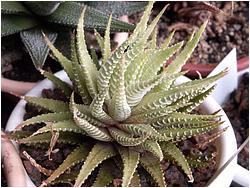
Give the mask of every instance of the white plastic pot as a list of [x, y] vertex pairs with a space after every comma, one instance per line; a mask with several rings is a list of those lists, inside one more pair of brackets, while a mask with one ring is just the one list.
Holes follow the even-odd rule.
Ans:
[[[221, 111], [218, 113], [222, 115], [222, 121], [226, 121], [219, 127], [221, 129], [225, 127], [229, 127], [216, 142], [217, 152], [218, 150], [217, 163], [219, 168], [236, 152], [237, 148], [235, 135], [231, 125], [225, 113], [217, 103], [217, 102], [210, 97], [208, 97], [206, 101], [199, 108], [205, 113], [211, 114], [219, 110]], [[214, 180], [207, 186], [214, 187], [229, 187], [233, 179], [237, 161], [236, 157], [231, 164], [227, 167], [225, 171], [218, 176], [211, 178]], [[12, 131], [17, 125], [23, 121], [23, 117], [25, 113], [25, 107], [26, 101], [21, 100], [17, 105], [13, 111], [7, 123], [6, 131]], [[32, 96], [40, 96], [43, 89], [47, 88], [53, 88], [52, 82], [47, 79], [45, 79], [38, 84], [29, 92], [25, 95]], [[64, 71], [57, 72], [55, 75], [64, 80], [70, 83], [69, 79]], [[24, 169], [24, 173], [26, 177], [26, 182], [27, 186], [34, 186], [33, 182], [30, 179], [25, 170]], [[188, 78], [182, 77], [177, 82], [183, 82], [188, 81]], [[18, 152], [18, 147], [16, 143], [15, 145]], [[22, 165], [21, 163], [16, 165]]]

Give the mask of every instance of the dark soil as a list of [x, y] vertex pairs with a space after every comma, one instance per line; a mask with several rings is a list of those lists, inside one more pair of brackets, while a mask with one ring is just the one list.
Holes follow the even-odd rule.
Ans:
[[[23, 81], [35, 82], [44, 79], [44, 78], [40, 73], [35, 67], [29, 55], [21, 41], [20, 36], [16, 34], [6, 37], [4, 37], [3, 40], [1, 48], [1, 65], [2, 69], [1, 72], [4, 77], [7, 78], [14, 80]], [[57, 62], [50, 57], [48, 55], [48, 57], [44, 65], [43, 69], [46, 70], [53, 72], [53, 73], [58, 71], [61, 70], [61, 67], [58, 62]]]
[[[229, 100], [225, 103], [223, 108], [229, 118], [234, 130], [236, 136], [237, 142], [238, 147], [244, 142], [249, 135], [249, 73], [245, 73], [241, 78], [240, 82], [237, 89], [231, 93]], [[249, 169], [249, 145], [247, 145], [243, 149], [238, 156], [238, 164], [239, 164], [244, 167], [244, 168]]]
[[[162, 166], [168, 186], [205, 186], [208, 181], [212, 176], [216, 169], [215, 159], [211, 159], [204, 167], [192, 168], [195, 180], [194, 183], [188, 183], [188, 178], [180, 168], [167, 161], [162, 161]], [[37, 162], [39, 164], [48, 169], [56, 169], [63, 161], [67, 156], [76, 146], [70, 145], [58, 144], [54, 147], [60, 150], [52, 155], [52, 160], [49, 160], [45, 154], [48, 148], [35, 148], [30, 146], [20, 145], [20, 151], [27, 151]], [[215, 146], [211, 144], [201, 149], [197, 149], [195, 146], [198, 142], [205, 139], [206, 135], [202, 135], [204, 136], [195, 137], [179, 143], [179, 146], [185, 155], [192, 157], [194, 157], [199, 153], [207, 154], [216, 152]], [[21, 154], [21, 156], [24, 165], [28, 173], [35, 184], [35, 185], [39, 186], [43, 180], [45, 180], [47, 177], [39, 172], [35, 167], [33, 167], [27, 158]], [[139, 165], [138, 171], [141, 178], [141, 182], [142, 186], [146, 187], [151, 186], [157, 186], [154, 182], [151, 176]], [[65, 101], [66, 99], [62, 93], [57, 88], [53, 91], [49, 89], [44, 89], [42, 95], [43, 97], [57, 99]], [[39, 114], [45, 113], [45, 111], [36, 107], [30, 105], [26, 105], [26, 113], [23, 120]], [[34, 131], [45, 125], [43, 124], [37, 124], [26, 127], [25, 129]], [[90, 180], [85, 182], [84, 186], [90, 186], [93, 182], [94, 177], [98, 171], [96, 169], [95, 172], [90, 176]], [[119, 186], [121, 181], [121, 175], [120, 173], [110, 186]], [[57, 184], [52, 186], [71, 186], [71, 182], [70, 184]], [[78, 164], [75, 170], [80, 168], [82, 164]]]
[[[157, 2], [154, 6], [152, 17], [154, 17], [158, 14], [160, 9], [162, 8], [168, 3], [170, 4], [163, 16], [160, 20], [158, 26], [159, 37], [158, 38], [158, 44], [161, 44], [174, 29], [176, 32], [171, 42], [175, 43], [183, 40], [187, 41], [193, 30], [198, 28], [209, 16], [210, 19], [202, 38], [194, 52], [189, 60], [192, 63], [219, 63], [233, 48], [237, 48], [237, 59], [247, 56], [249, 53], [249, 2], [247, 1], [234, 2], [234, 8], [233, 15], [230, 17], [231, 9], [231, 1], [219, 2], [209, 2], [213, 5], [225, 12], [228, 15], [216, 14], [206, 11], [189, 11], [189, 9], [198, 6], [199, 2], [185, 2], [179, 1], [177, 2]], [[138, 14], [130, 17], [130, 21], [134, 23], [138, 22], [142, 14]]]

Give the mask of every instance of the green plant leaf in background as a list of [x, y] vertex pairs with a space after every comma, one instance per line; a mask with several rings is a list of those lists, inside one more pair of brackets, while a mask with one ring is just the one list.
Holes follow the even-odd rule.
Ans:
[[[48, 47], [44, 41], [44, 37], [43, 37], [41, 29], [37, 28], [33, 28], [33, 29], [22, 31], [20, 34], [22, 41], [24, 44], [29, 53], [34, 64], [37, 69], [41, 69], [42, 68], [47, 56], [49, 52], [49, 48]], [[50, 31], [45, 31], [46, 35], [52, 43], [54, 43], [56, 39], [57, 35], [58, 34]]]
[[38, 22], [32, 18], [30, 17], [25, 16], [11, 15], [2, 15], [1, 18], [1, 37], [7, 36], [12, 34], [17, 33], [24, 30], [32, 28], [38, 25]]
[[[84, 7], [84, 5], [78, 3], [72, 2], [63, 2], [65, 3], [61, 3], [57, 10], [52, 14], [46, 17], [45, 19], [49, 22], [60, 24], [71, 27], [75, 27], [77, 24], [81, 13]], [[98, 30], [105, 31], [109, 16], [102, 12], [92, 7], [86, 7], [85, 22], [84, 20], [85, 29], [91, 30], [94, 28]], [[112, 20], [111, 27], [111, 31], [130, 31], [134, 29], [134, 26], [130, 24], [121, 21], [117, 19], [113, 18]]]
[[24, 5], [19, 2], [13, 1], [3, 1], [5, 2], [1, 2], [1, 13], [6, 14], [30, 14], [30, 13], [25, 7]]
[[[41, 68], [43, 65], [48, 55], [48, 49], [38, 28], [43, 28], [48, 31], [48, 35], [50, 42], [55, 42], [57, 34], [63, 35], [72, 29], [76, 28], [80, 15], [84, 7], [86, 7], [85, 25], [84, 29], [91, 30], [95, 29], [102, 33], [105, 29], [110, 13], [116, 17], [126, 14], [129, 15], [143, 10], [146, 5], [146, 2], [121, 2], [117, 1], [109, 2], [90, 2], [84, 1], [80, 3], [71, 1], [67, 2], [59, 1], [46, 1], [42, 2], [30, 1], [3, 1], [1, 4], [1, 17], [2, 15], [1, 34], [2, 37], [21, 32], [20, 34], [22, 41], [27, 49], [36, 68]], [[121, 21], [116, 18], [112, 18], [110, 32], [125, 31], [131, 31], [134, 29], [134, 25]], [[64, 43], [69, 42], [63, 37], [58, 37], [63, 39]]]
[[125, 15], [129, 15], [133, 14], [137, 12], [143, 11], [147, 3], [146, 1], [136, 2], [130, 1], [132, 2], [126, 1], [115, 1], [117, 2], [111, 1], [82, 1], [78, 3], [82, 3], [86, 5], [94, 8], [102, 12], [107, 14], [111, 14], [112, 12], [112, 16], [117, 18], [118, 17]]
[[40, 1], [39, 3], [35, 1], [24, 1], [23, 3], [34, 13], [38, 15], [45, 16], [52, 14], [58, 7], [59, 6], [61, 2], [57, 1]]

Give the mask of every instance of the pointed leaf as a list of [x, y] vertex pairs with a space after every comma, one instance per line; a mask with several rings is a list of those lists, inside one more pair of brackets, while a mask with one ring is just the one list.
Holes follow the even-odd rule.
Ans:
[[79, 19], [79, 22], [77, 26], [76, 43], [77, 56], [80, 63], [82, 70], [82, 74], [84, 75], [83, 79], [84, 78], [87, 90], [88, 90], [91, 97], [94, 98], [97, 93], [96, 78], [97, 80], [97, 71], [96, 67], [93, 62], [88, 52], [85, 40], [84, 31], [83, 26], [84, 28], [84, 18], [85, 10], [87, 9], [84, 9]]
[[166, 185], [164, 176], [163, 172], [161, 168], [160, 161], [153, 157], [154, 156], [148, 155], [142, 155], [140, 159], [140, 163], [144, 168], [144, 169], [148, 171], [153, 178], [160, 187], [165, 187]]
[[105, 187], [109, 185], [115, 177], [113, 173], [112, 172], [113, 169], [111, 168], [115, 168], [114, 163], [108, 160], [104, 162], [100, 165], [100, 168], [94, 183], [93, 183], [92, 187]]
[[93, 7], [97, 9], [106, 14], [109, 14], [111, 11], [113, 16], [115, 17], [119, 17], [125, 15], [131, 15], [137, 12], [139, 12], [143, 10], [147, 4], [147, 2], [137, 2], [129, 1], [131, 2], [125, 1], [105, 1], [107, 2], [101, 1], [83, 1], [81, 2], [91, 7]]
[[112, 157], [116, 155], [117, 153], [111, 144], [101, 143], [103, 142], [98, 142], [98, 143], [94, 145], [94, 146], [88, 155], [82, 167], [74, 185], [75, 187], [77, 186], [81, 186], [95, 168], [101, 163], [105, 160]]
[[[81, 13], [82, 13], [83, 6], [78, 3], [74, 2], [62, 2], [55, 12], [52, 14], [46, 17], [46, 19], [50, 22], [68, 26], [72, 27], [76, 27], [78, 23], [78, 18], [79, 18]], [[92, 7], [87, 6], [86, 15], [85, 25], [85, 29], [91, 30], [95, 28], [104, 31], [106, 28], [106, 24], [108, 20], [108, 16], [107, 15]], [[134, 29], [134, 26], [132, 25], [113, 18], [112, 21], [111, 27], [111, 31], [115, 31], [122, 32], [130, 31]]]
[[51, 176], [42, 182], [42, 186], [48, 185], [49, 184], [55, 180], [68, 169], [83, 161], [84, 161], [87, 156], [89, 152], [89, 149], [84, 145], [82, 145], [78, 147], [73, 151], [71, 152], [63, 162], [51, 175]]
[[70, 80], [74, 80], [73, 72], [72, 67], [71, 61], [60, 52], [46, 36], [47, 35], [44, 35], [44, 39], [49, 48], [52, 52], [57, 61], [59, 62], [67, 74], [69, 76]]
[[169, 35], [165, 40], [161, 46], [162, 49], [167, 48], [169, 45], [175, 33], [175, 31], [172, 31]]
[[88, 106], [86, 105], [76, 104], [74, 101], [74, 94], [73, 92], [70, 99], [70, 103], [69, 105], [71, 113], [76, 116], [85, 120], [91, 124], [98, 127], [107, 127], [110, 125], [107, 125], [97, 120], [93, 117], [92, 116]]
[[[17, 140], [21, 143], [28, 145], [33, 145], [41, 143], [50, 143], [51, 137], [52, 136], [51, 132], [46, 132], [44, 133], [32, 136], [25, 138], [24, 138]], [[78, 134], [70, 132], [61, 132], [57, 141], [58, 143], [73, 144], [81, 144], [83, 140], [83, 138], [81, 134]]]
[[30, 1], [26, 1], [22, 2], [31, 10], [32, 10], [32, 12], [38, 15], [45, 16], [52, 14], [58, 7], [59, 6], [61, 2], [55, 1], [46, 1], [42, 2]]
[[197, 31], [192, 40], [189, 41], [186, 45], [182, 51], [176, 58], [166, 69], [167, 72], [170, 73], [176, 73], [180, 71], [182, 67], [186, 62], [194, 50], [198, 43], [202, 34], [203, 33], [208, 22], [208, 21], [209, 20], [205, 21], [198, 31]]
[[53, 122], [67, 120], [72, 118], [72, 114], [69, 112], [57, 112], [53, 113], [49, 113], [35, 116], [24, 121], [20, 124], [21, 127], [19, 128], [22, 128], [27, 125], [39, 123], [46, 122]]
[[172, 128], [162, 129], [161, 132], [164, 136], [169, 137], [176, 141], [184, 140], [193, 136], [194, 136], [209, 132], [209, 131], [213, 130], [217, 127], [223, 123], [224, 122], [216, 122], [214, 123], [210, 123], [204, 124], [204, 125], [200, 127], [186, 128]]
[[133, 84], [129, 85], [126, 89], [127, 100], [130, 107], [132, 107], [136, 106], [147, 93], [148, 92], [154, 87], [163, 79], [163, 75], [161, 74], [162, 75], [158, 75], [153, 78], [144, 81], [140, 81]]
[[109, 113], [114, 120], [119, 121], [123, 121], [129, 117], [131, 113], [131, 109], [127, 101], [127, 95], [126, 97], [124, 78], [125, 66], [124, 61], [125, 59], [123, 58], [121, 63], [118, 64], [120, 80], [117, 80], [117, 88], [115, 93], [111, 100], [110, 104], [108, 107]]
[[17, 33], [24, 30], [32, 28], [38, 25], [37, 21], [32, 18], [28, 17], [28, 16], [10, 15], [2, 15], [1, 18], [1, 37], [7, 36], [12, 34]]
[[29, 103], [35, 106], [38, 106], [50, 111], [55, 112], [65, 112], [69, 111], [68, 104], [62, 101], [58, 100], [44, 98], [38, 97], [27, 96], [23, 96], [22, 99], [23, 99]]
[[135, 151], [128, 147], [126, 147], [118, 146], [117, 148], [119, 153], [121, 156], [123, 163], [124, 167], [123, 170], [122, 187], [128, 187], [139, 162], [139, 153]]
[[143, 137], [133, 138], [133, 136], [114, 127], [112, 127], [108, 128], [108, 129], [112, 137], [120, 144], [124, 146], [135, 146], [140, 144], [146, 140], [147, 138], [148, 137]]
[[1, 3], [1, 13], [4, 14], [30, 14], [28, 10], [23, 6], [21, 2], [15, 1], [4, 1], [2, 2]]
[[135, 146], [139, 148], [137, 149], [142, 149], [144, 152], [144, 150], [150, 152], [161, 161], [163, 160], [163, 154], [161, 149], [160, 146], [157, 141], [149, 140], [147, 140], [138, 146]]
[[144, 65], [143, 69], [141, 70], [142, 74], [140, 78], [143, 80], [145, 80], [154, 76], [157, 75], [157, 74], [163, 66], [167, 60], [181, 48], [183, 44], [183, 42], [181, 42], [169, 47], [164, 49], [160, 49], [156, 51], [150, 55], [148, 60]]
[[61, 89], [65, 95], [69, 98], [72, 92], [72, 90], [69, 84], [63, 81], [53, 74], [49, 72], [41, 70], [40, 71], [42, 75], [43, 75], [51, 81], [52, 81], [55, 86], [56, 87]]
[[52, 131], [51, 130], [59, 132], [59, 131], [62, 132], [67, 132], [80, 133], [84, 134], [84, 131], [75, 124], [74, 121], [70, 120], [64, 120], [66, 121], [61, 121], [54, 123], [48, 123], [47, 126], [41, 128], [37, 131], [32, 135], [42, 134], [41, 133]]
[[112, 15], [110, 15], [107, 26], [105, 33], [104, 40], [104, 45], [102, 49], [103, 62], [101, 63], [106, 63], [106, 62], [110, 56], [111, 54], [110, 38], [110, 28], [112, 17]]
[[160, 145], [162, 149], [164, 156], [166, 155], [166, 156], [170, 155], [173, 159], [183, 170], [188, 177], [190, 182], [192, 182], [194, 181], [191, 169], [186, 159], [180, 150], [180, 149], [177, 148], [175, 144], [167, 142], [161, 142]]
[[90, 123], [85, 119], [84, 120], [84, 116], [81, 116], [81, 113], [79, 113], [78, 109], [74, 107], [73, 103], [71, 106], [71, 111], [72, 109], [73, 116], [75, 123], [87, 133], [87, 135], [101, 141], [108, 142], [113, 140], [111, 136], [109, 135], [108, 131], [104, 128], [95, 126]]
[[[31, 57], [33, 63], [37, 69], [42, 68], [44, 64], [49, 52], [49, 48], [48, 47], [44, 41], [41, 29], [37, 28], [36, 28], [28, 30], [24, 31], [23, 30], [20, 34], [22, 41], [23, 42]], [[45, 33], [48, 38], [51, 42], [52, 43], [54, 43], [57, 37], [57, 33], [49, 31], [46, 31]]]

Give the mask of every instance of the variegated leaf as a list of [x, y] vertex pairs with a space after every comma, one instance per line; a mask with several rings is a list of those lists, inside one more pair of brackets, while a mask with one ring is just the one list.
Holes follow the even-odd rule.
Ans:
[[53, 74], [49, 72], [41, 70], [40, 71], [42, 75], [43, 75], [51, 81], [55, 86], [56, 87], [61, 89], [65, 95], [69, 98], [72, 92], [72, 90], [69, 84], [63, 81]]
[[82, 68], [82, 74], [84, 75], [84, 79], [88, 90], [91, 97], [94, 98], [98, 92], [97, 89], [96, 81], [97, 79], [97, 74], [98, 72], [88, 52], [87, 47], [85, 41], [83, 25], [84, 27], [84, 19], [85, 9], [86, 9], [85, 7], [79, 19], [79, 21], [77, 27], [76, 43], [77, 49], [77, 53], [78, 59]]
[[73, 151], [67, 157], [63, 162], [47, 179], [43, 181], [41, 186], [45, 186], [49, 184], [58, 178], [68, 169], [83, 161], [84, 161], [88, 154], [90, 150], [84, 145], [82, 145], [78, 147]]
[[108, 128], [108, 129], [112, 137], [120, 144], [124, 146], [135, 146], [140, 144], [146, 140], [148, 138], [146, 137], [140, 137], [134, 138], [129, 134], [114, 127], [112, 127]]
[[100, 142], [97, 142], [89, 153], [82, 167], [74, 185], [75, 187], [77, 186], [81, 186], [95, 168], [101, 163], [105, 160], [114, 156], [118, 153], [116, 151], [111, 144], [104, 143]]
[[123, 121], [129, 117], [131, 113], [131, 109], [127, 101], [127, 96], [126, 96], [124, 79], [125, 65], [125, 59], [123, 58], [121, 62], [122, 63], [119, 63], [117, 67], [118, 67], [120, 79], [118, 80], [117, 81], [117, 86], [116, 91], [113, 96], [108, 107], [108, 109], [109, 113], [114, 120], [119, 121]]
[[190, 182], [192, 182], [194, 181], [191, 169], [186, 159], [180, 150], [175, 144], [168, 142], [163, 143], [163, 141], [160, 145], [162, 149], [164, 156], [167, 155], [167, 156], [170, 155], [176, 163], [180, 166], [188, 177]]
[[140, 158], [140, 163], [144, 168], [144, 169], [148, 171], [149, 173], [160, 187], [165, 187], [166, 185], [166, 184], [163, 172], [161, 168], [160, 161], [155, 158], [151, 155], [142, 155]]
[[128, 187], [139, 162], [139, 156], [140, 154], [132, 149], [128, 147], [118, 146], [117, 148], [119, 153], [121, 156], [123, 163], [124, 167], [123, 170], [122, 187]]
[[44, 98], [38, 97], [27, 96], [23, 96], [22, 99], [23, 99], [29, 103], [35, 106], [37, 106], [43, 108], [52, 112], [68, 112], [69, 110], [68, 106], [65, 102], [58, 100]]

